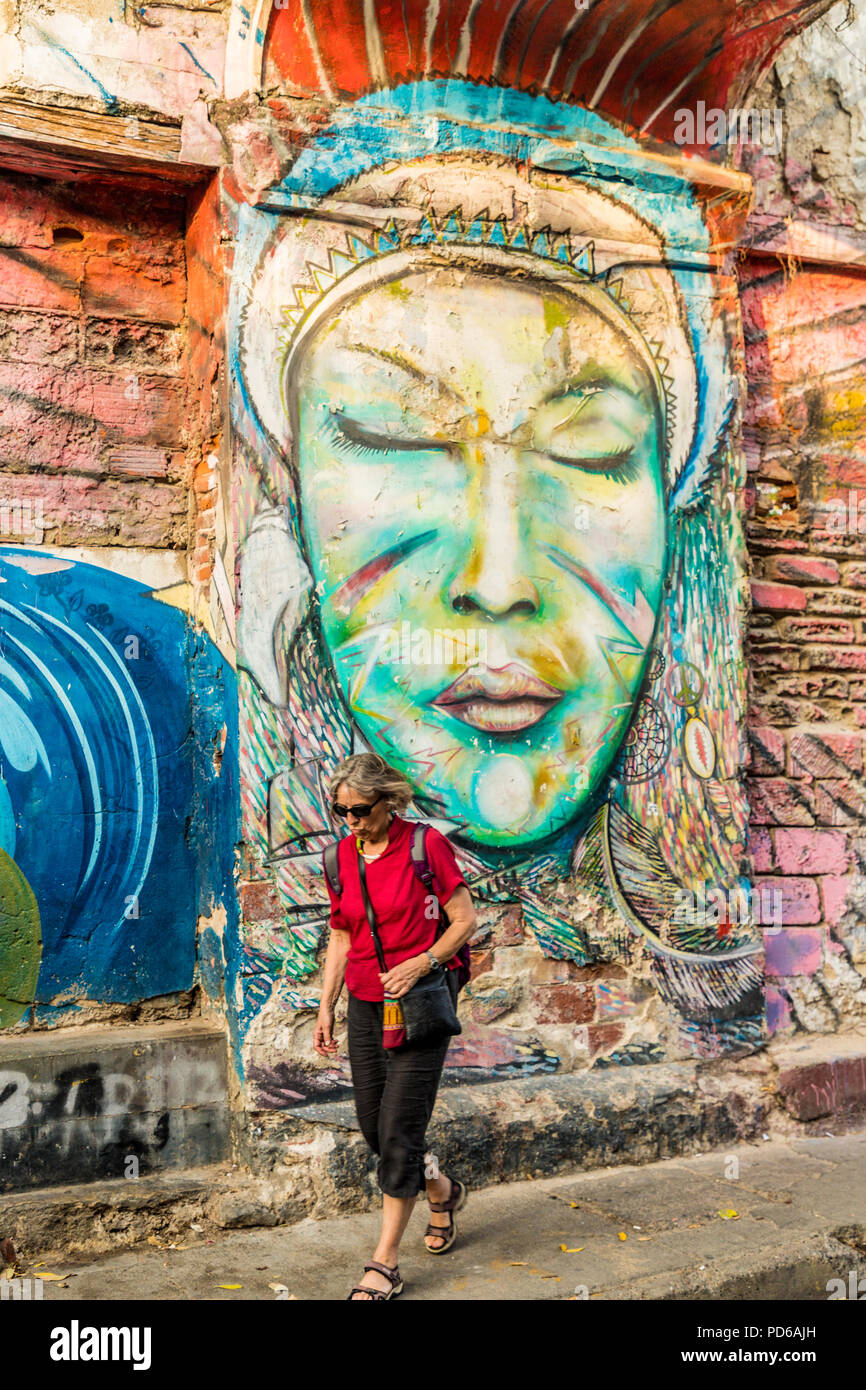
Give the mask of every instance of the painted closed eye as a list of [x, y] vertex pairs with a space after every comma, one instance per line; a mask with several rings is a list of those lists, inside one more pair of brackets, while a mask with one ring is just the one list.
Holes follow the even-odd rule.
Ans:
[[372, 457], [393, 453], [449, 451], [451, 447], [447, 442], [398, 433], [395, 427], [384, 424], [378, 429], [360, 423], [341, 411], [332, 411], [326, 428], [332, 440], [342, 451], [361, 457]]
[[644, 410], [642, 404], [633, 394], [606, 384], [587, 383], [578, 390], [567, 390], [546, 401], [537, 412], [533, 432], [533, 446], [536, 451], [557, 464], [595, 474], [620, 483], [632, 482], [639, 476], [648, 430], [654, 425], [653, 417]]
[[634, 480], [640, 473], [640, 462], [633, 447], [625, 446], [606, 453], [590, 454], [583, 450], [556, 452], [550, 449], [544, 450], [545, 456], [555, 463], [600, 475], [610, 480], [625, 483]]

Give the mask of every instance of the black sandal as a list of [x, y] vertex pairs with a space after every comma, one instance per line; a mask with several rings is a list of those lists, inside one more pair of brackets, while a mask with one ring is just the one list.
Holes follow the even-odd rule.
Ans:
[[[438, 1213], [450, 1212], [450, 1220], [447, 1227], [428, 1225], [424, 1238], [425, 1248], [432, 1256], [446, 1253], [453, 1245], [458, 1235], [453, 1213], [460, 1210], [465, 1206], [468, 1193], [467, 1187], [458, 1179], [447, 1174], [442, 1175], [449, 1177], [452, 1187], [450, 1197], [443, 1203], [429, 1203], [430, 1211]], [[442, 1239], [444, 1243], [436, 1248], [429, 1247], [425, 1241], [431, 1236]]]
[[388, 1292], [360, 1284], [353, 1287], [350, 1292], [347, 1301], [362, 1301], [353, 1298], [356, 1293], [361, 1293], [368, 1296], [371, 1301], [388, 1301], [403, 1292], [404, 1285], [397, 1266], [391, 1268], [373, 1260], [364, 1265], [364, 1272], [373, 1271], [380, 1273], [389, 1280], [392, 1286]]

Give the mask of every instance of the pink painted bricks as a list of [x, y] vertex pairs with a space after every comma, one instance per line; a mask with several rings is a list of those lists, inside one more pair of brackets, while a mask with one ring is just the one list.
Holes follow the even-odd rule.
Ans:
[[803, 590], [789, 585], [777, 584], [754, 580], [751, 585], [753, 608], [782, 612], [801, 611], [806, 609], [807, 597]]
[[847, 837], [841, 830], [782, 828], [772, 831], [774, 850], [774, 867], [782, 874], [844, 874], [850, 865], [851, 859]]
[[779, 895], [781, 907], [781, 922], [785, 925], [805, 925], [817, 923], [821, 920], [821, 907], [818, 889], [814, 879], [807, 877], [779, 876], [770, 877], [754, 876], [754, 886], [762, 892], [775, 893]]
[[765, 965], [766, 975], [773, 977], [790, 977], [800, 975], [812, 976], [822, 964], [823, 932], [820, 928], [792, 928], [764, 931]]

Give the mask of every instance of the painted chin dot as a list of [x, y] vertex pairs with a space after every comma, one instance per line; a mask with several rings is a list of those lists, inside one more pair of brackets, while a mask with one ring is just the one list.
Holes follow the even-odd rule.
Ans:
[[532, 783], [530, 775], [524, 763], [516, 757], [508, 755], [498, 755], [477, 776], [474, 783], [474, 798], [479, 816], [489, 825], [498, 829], [504, 829], [519, 824], [524, 820], [532, 805]]

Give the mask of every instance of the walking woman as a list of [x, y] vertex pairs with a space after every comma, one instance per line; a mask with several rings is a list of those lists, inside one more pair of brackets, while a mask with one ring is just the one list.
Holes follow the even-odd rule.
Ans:
[[[381, 1237], [360, 1283], [353, 1288], [349, 1298], [382, 1302], [402, 1292], [398, 1265], [399, 1246], [419, 1192], [425, 1188], [431, 1214], [424, 1243], [431, 1254], [445, 1253], [457, 1238], [454, 1215], [465, 1203], [466, 1187], [458, 1178], [441, 1173], [425, 1179], [425, 1141], [450, 1037], [386, 1048], [383, 1043], [385, 996], [399, 1000], [429, 972], [443, 970], [455, 1004], [462, 961], [457, 956], [477, 928], [472, 901], [448, 840], [430, 825], [424, 832], [424, 858], [433, 878], [425, 883], [413, 862], [414, 826], [400, 817], [413, 796], [409, 782], [375, 753], [351, 756], [338, 767], [329, 784], [332, 814], [347, 821], [351, 833], [337, 843], [336, 888], [326, 871], [331, 914], [322, 996], [313, 1043], [315, 1051], [325, 1057], [337, 1051], [333, 1035], [335, 1007], [345, 981], [348, 991], [348, 1045], [358, 1120], [364, 1137], [378, 1157], [378, 1183], [384, 1195]], [[381, 970], [363, 896], [364, 880], [387, 968]], [[444, 932], [440, 908], [448, 915]]]

